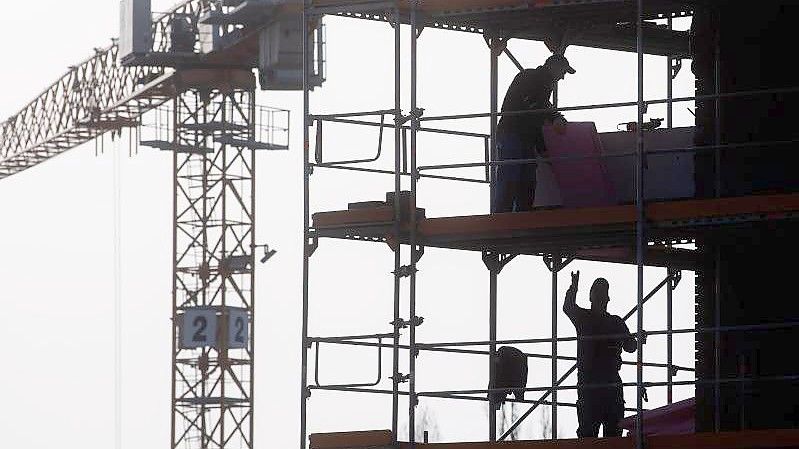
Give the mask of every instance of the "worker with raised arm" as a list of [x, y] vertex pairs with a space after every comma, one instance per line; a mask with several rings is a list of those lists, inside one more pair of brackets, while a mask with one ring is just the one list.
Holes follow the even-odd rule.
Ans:
[[[502, 115], [498, 124], [496, 137], [498, 161], [526, 159], [535, 159], [537, 154], [546, 155], [542, 127], [545, 123], [551, 122], [559, 134], [565, 132], [566, 121], [558, 111], [541, 111], [521, 114]], [[507, 90], [502, 106], [501, 111], [506, 112], [549, 109], [553, 107], [550, 100], [554, 87], [558, 81], [563, 79], [566, 73], [574, 74], [575, 71], [564, 56], [556, 53], [549, 57], [544, 64], [535, 69], [524, 69], [518, 73]], [[532, 210], [535, 195], [536, 175], [536, 163], [527, 163], [500, 165], [497, 167], [491, 193], [491, 213], [526, 211]]]
[[[591, 305], [590, 309], [585, 309], [578, 306], [576, 301], [579, 279], [579, 271], [571, 273], [572, 282], [566, 293], [563, 310], [575, 326], [578, 339], [577, 348], [578, 392], [577, 408], [578, 422], [577, 437], [598, 437], [600, 424], [603, 428], [603, 436], [621, 436], [619, 421], [623, 418], [624, 408], [623, 390], [619, 373], [622, 364], [621, 351], [634, 352], [637, 347], [636, 339], [630, 332], [623, 319], [608, 312], [607, 307], [609, 300], [609, 282], [603, 278], [597, 278], [590, 289], [589, 298]], [[610, 386], [606, 384], [618, 384]]]

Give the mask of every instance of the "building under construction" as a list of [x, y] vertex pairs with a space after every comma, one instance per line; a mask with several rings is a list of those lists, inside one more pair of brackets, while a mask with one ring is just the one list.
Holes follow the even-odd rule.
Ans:
[[[795, 428], [797, 421], [797, 368], [780, 343], [796, 338], [796, 305], [787, 298], [790, 265], [776, 262], [783, 248], [791, 252], [797, 205], [793, 147], [797, 136], [792, 124], [798, 97], [794, 77], [781, 67], [791, 39], [788, 22], [797, 9], [777, 1], [756, 6], [739, 2], [621, 1], [428, 1], [411, 3], [306, 1], [307, 22], [327, 13], [389, 23], [396, 37], [396, 103], [393, 110], [314, 115], [306, 93], [306, 184], [314, 168], [369, 170], [363, 161], [330, 161], [323, 158], [321, 128], [325, 121], [375, 127], [369, 116], [394, 113], [395, 151], [395, 191], [388, 194], [385, 203], [356, 203], [342, 211], [309, 211], [306, 196], [306, 259], [327, 238], [385, 242], [395, 251], [394, 333], [334, 338], [310, 337], [305, 321], [303, 351], [317, 343], [388, 347], [394, 352], [394, 372], [383, 391], [376, 385], [319, 386], [302, 381], [303, 407], [312, 388], [394, 395], [392, 431], [311, 434], [311, 448], [387, 445], [398, 439], [398, 396], [408, 396], [410, 429], [414, 429], [414, 409], [420, 397], [487, 400], [484, 390], [417, 391], [416, 358], [421, 351], [447, 351], [487, 355], [485, 369], [493, 379], [491, 360], [501, 344], [541, 343], [542, 339], [497, 340], [497, 275], [512, 259], [526, 255], [542, 257], [552, 273], [552, 377], [550, 385], [527, 385], [527, 391], [542, 393], [521, 420], [542, 403], [552, 407], [552, 422], [556, 429], [558, 407], [575, 406], [558, 401], [558, 390], [576, 388], [567, 381], [574, 370], [557, 370], [558, 343], [575, 339], [557, 335], [557, 273], [573, 260], [590, 260], [638, 265], [637, 337], [690, 332], [696, 336], [695, 380], [674, 382], [671, 337], [666, 355], [667, 382], [644, 378], [644, 349], [638, 346], [635, 438], [606, 442], [611, 445], [724, 447], [795, 446], [798, 433], [755, 430]], [[428, 177], [460, 182], [494, 182], [492, 168], [509, 162], [497, 160], [495, 127], [499, 116], [523, 111], [498, 112], [497, 61], [506, 54], [521, 68], [504, 44], [509, 39], [525, 39], [638, 53], [638, 122], [626, 133], [599, 134], [596, 149], [569, 148], [557, 154], [549, 148], [553, 166], [567, 167], [578, 181], [538, 179], [535, 210], [527, 212], [428, 218], [418, 201], [418, 180]], [[430, 343], [416, 341], [417, 263], [423, 258], [425, 246], [481, 252], [489, 275], [489, 336], [485, 341]], [[453, 40], [463, 33], [480, 33], [486, 38], [486, 57], [491, 59], [490, 112], [429, 117], [417, 100], [417, 43], [424, 28], [451, 29]], [[485, 161], [418, 166], [416, 156], [432, 149], [417, 145], [417, 136], [426, 133], [468, 134], [434, 128], [436, 122], [481, 118], [490, 122]], [[642, 397], [647, 386], [664, 386], [671, 389], [673, 385], [695, 384], [692, 434], [660, 438], [647, 431]], [[662, 286], [671, 292], [684, 269], [696, 275], [695, 329], [672, 329], [670, 308], [662, 330], [643, 331], [644, 303]], [[673, 98], [670, 84], [667, 97], [650, 101], [643, 97], [643, 55], [668, 56], [669, 84], [686, 58], [697, 80], [695, 97]], [[696, 124], [690, 128], [671, 128], [672, 105], [696, 100]], [[643, 118], [648, 105], [667, 104], [667, 127], [647, 130]], [[668, 274], [654, 292], [644, 292], [643, 267], [666, 266]], [[486, 167], [486, 179], [465, 179], [442, 174], [445, 169]], [[518, 423], [503, 433], [497, 433], [496, 415], [489, 412], [486, 441], [506, 440]], [[402, 25], [409, 26], [410, 61], [403, 61], [399, 50]], [[410, 65], [410, 92], [401, 92], [399, 73], [404, 62]], [[629, 102], [561, 108], [570, 111], [624, 107]], [[686, 17], [693, 19], [690, 31], [674, 31], [671, 20]], [[307, 320], [309, 268], [306, 260], [304, 305]], [[407, 360], [408, 374], [398, 371], [397, 351]], [[393, 343], [366, 343], [367, 338], [393, 339]], [[410, 97], [411, 110], [401, 111], [402, 99]], [[426, 445], [420, 441], [409, 431], [409, 445]], [[600, 177], [614, 187], [606, 196]], [[554, 444], [600, 444], [588, 440]], [[407, 299], [410, 310], [400, 310], [400, 302]], [[429, 445], [459, 447], [459, 443]]]
[[[798, 340], [799, 308], [791, 296], [792, 265], [799, 208], [799, 176], [795, 173], [799, 85], [789, 67], [794, 41], [792, 23], [799, 9], [790, 2], [639, 0], [302, 0], [189, 0], [154, 18], [148, 1], [123, 0], [121, 40], [74, 67], [46, 92], [0, 126], [0, 180], [108, 133], [134, 129], [133, 141], [173, 153], [172, 431], [170, 448], [254, 447], [254, 254], [265, 246], [255, 242], [255, 151], [287, 150], [287, 124], [275, 125], [277, 111], [256, 106], [255, 90], [303, 90], [303, 165], [295, 173], [304, 178], [304, 226], [299, 448], [317, 449], [414, 446], [562, 446], [744, 448], [799, 447], [799, 364], [787, 348]], [[549, 152], [556, 174], [539, 180], [534, 211], [428, 218], [418, 196], [421, 178], [496, 186], [495, 168], [506, 163], [497, 156], [497, 122], [500, 116], [531, 111], [499, 111], [498, 63], [506, 56], [522, 69], [506, 45], [509, 39], [544, 41], [550, 47], [581, 46], [635, 53], [638, 57], [637, 102], [561, 107], [572, 112], [636, 106], [638, 119], [623, 133], [599, 133], [588, 127], [580, 140]], [[571, 407], [557, 392], [575, 389], [571, 370], [558, 370], [558, 360], [575, 361], [574, 355], [559, 353], [559, 343], [577, 340], [558, 333], [558, 273], [576, 259], [637, 266], [637, 304], [628, 316], [637, 318], [636, 381], [623, 385], [636, 388], [632, 437], [566, 440], [501, 442], [539, 405], [552, 407], [552, 428], [557, 428], [558, 408]], [[401, 415], [413, 430], [418, 398], [431, 397], [493, 402], [487, 389], [418, 391], [416, 361], [423, 351], [468, 354], [483, 359], [489, 379], [499, 344], [548, 343], [552, 352], [527, 356], [551, 359], [551, 383], [525, 387], [536, 396], [527, 412], [507, 431], [498, 432], [496, 414], [489, 412], [484, 443], [429, 443], [400, 433]], [[328, 239], [365, 241], [390, 246], [394, 258], [392, 327], [384, 333], [323, 337], [311, 335], [308, 324], [313, 252]], [[309, 91], [325, 87], [324, 16], [385, 23], [394, 38], [395, 79], [385, 79], [385, 89], [394, 91], [394, 103], [381, 110], [315, 114]], [[488, 274], [488, 335], [484, 341], [417, 342], [417, 275], [426, 247], [480, 252]], [[485, 57], [490, 60], [490, 111], [431, 117], [418, 102], [417, 45], [425, 28], [446, 29], [454, 40], [473, 33], [486, 38]], [[552, 335], [507, 341], [497, 339], [497, 277], [507, 264], [519, 257], [541, 257], [552, 274]], [[382, 430], [307, 435], [307, 411], [313, 389], [360, 393], [391, 396], [391, 419]], [[350, 347], [376, 347], [391, 354], [391, 374], [369, 384], [323, 385], [309, 383], [310, 359], [321, 343]], [[394, 190], [378, 201], [351, 204], [345, 211], [311, 210], [312, 173], [323, 170], [371, 172], [394, 177]], [[695, 385], [691, 432], [652, 436], [643, 399], [646, 387], [667, 387], [669, 404], [674, 385]], [[376, 128], [394, 135], [393, 151], [373, 158], [326, 159], [322, 129], [326, 122]], [[417, 156], [428, 150], [416, 138], [424, 133], [476, 138], [486, 143], [484, 160], [420, 166]], [[673, 329], [670, 297], [685, 270], [696, 275], [694, 328]], [[667, 97], [651, 100], [644, 97], [644, 55], [668, 57]], [[670, 306], [662, 329], [643, 330], [646, 300], [665, 287]], [[695, 335], [695, 366], [689, 369], [673, 364], [671, 335]], [[675, 98], [670, 84], [685, 59], [696, 78], [696, 96]], [[696, 102], [695, 127], [673, 128], [670, 111], [680, 102]], [[662, 363], [644, 362], [645, 336], [665, 335], [669, 340]], [[437, 122], [485, 119], [484, 133], [436, 127]], [[644, 267], [665, 267], [666, 278], [650, 293], [644, 290]], [[669, 112], [664, 127], [645, 126], [645, 110], [663, 104]], [[449, 176], [447, 169], [477, 168], [484, 177]], [[647, 379], [645, 366], [666, 369], [666, 381]], [[143, 118], [153, 110], [162, 118], [147, 132]], [[674, 30], [673, 19], [692, 19], [691, 31]], [[404, 63], [410, 68], [410, 90], [401, 90]], [[678, 370], [695, 373], [695, 379], [675, 381]], [[391, 171], [371, 165], [386, 159], [394, 160]], [[403, 42], [411, 48], [408, 61], [401, 50]], [[407, 398], [408, 410], [400, 409], [400, 398]]]

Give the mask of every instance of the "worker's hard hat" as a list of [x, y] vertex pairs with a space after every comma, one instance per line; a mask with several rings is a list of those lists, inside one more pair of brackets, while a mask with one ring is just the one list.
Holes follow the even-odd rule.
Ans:
[[564, 69], [568, 73], [572, 74], [577, 73], [575, 69], [571, 67], [567, 59], [563, 55], [559, 54], [553, 54], [546, 60], [545, 65], [552, 67], [559, 67]]

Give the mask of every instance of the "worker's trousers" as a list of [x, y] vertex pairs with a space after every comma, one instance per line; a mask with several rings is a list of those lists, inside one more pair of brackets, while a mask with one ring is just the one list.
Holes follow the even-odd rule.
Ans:
[[[507, 212], [529, 211], [533, 208], [536, 180], [536, 172], [537, 166], [535, 162], [499, 165], [495, 169], [491, 192], [491, 213]], [[506, 132], [497, 134], [497, 161], [509, 161], [535, 158], [535, 149], [524, 143], [515, 133]]]
[[597, 437], [600, 425], [603, 427], [603, 437], [621, 436], [622, 432], [618, 422], [623, 418], [624, 410], [623, 390], [621, 386], [600, 388], [578, 388], [577, 412], [578, 418], [578, 424], [577, 437]]

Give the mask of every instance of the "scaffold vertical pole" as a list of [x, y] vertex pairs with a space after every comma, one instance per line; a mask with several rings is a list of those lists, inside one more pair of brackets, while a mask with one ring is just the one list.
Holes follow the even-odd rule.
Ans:
[[[401, 258], [402, 246], [399, 242], [401, 230], [401, 205], [400, 201], [401, 183], [401, 154], [402, 148], [401, 144], [402, 134], [401, 87], [401, 26], [399, 1], [395, 1], [394, 14], [392, 25], [394, 29], [394, 121], [395, 125], [394, 160], [394, 200], [393, 204], [394, 214], [393, 234], [397, 242], [394, 252], [394, 298], [393, 309], [394, 321], [393, 328], [394, 332], [392, 354], [393, 358], [392, 397], [392, 432], [394, 442], [398, 441], [399, 395], [399, 386], [401, 379], [399, 368], [399, 355], [401, 320], [400, 315], [401, 275]], [[413, 434], [413, 429], [409, 427], [409, 434]]]
[[[489, 289], [489, 379], [495, 379], [495, 369], [497, 329], [497, 296], [498, 270], [494, 267], [489, 267], [490, 282]], [[492, 442], [496, 441], [496, 403], [494, 399], [495, 395], [489, 393], [489, 441]], [[490, 381], [489, 384], [496, 388]], [[497, 259], [500, 256], [496, 255]]]
[[636, 139], [637, 148], [636, 171], [636, 204], [637, 212], [636, 235], [637, 289], [637, 366], [636, 395], [636, 449], [643, 449], [644, 442], [643, 435], [643, 340], [644, 336], [643, 323], [644, 271], [645, 230], [644, 187], [644, 168], [645, 160], [643, 134], [644, 98], [644, 63], [643, 40], [643, 0], [637, 0], [636, 22], [637, 78], [637, 116]]
[[415, 411], [417, 403], [416, 390], [416, 359], [417, 355], [416, 340], [416, 275], [417, 271], [416, 266], [420, 255], [416, 243], [417, 216], [416, 211], [417, 185], [417, 133], [419, 125], [417, 110], [417, 21], [416, 0], [411, 0], [410, 5], [410, 66], [411, 123], [410, 144], [411, 176], [410, 183], [410, 214], [409, 241], [411, 256], [410, 265], [409, 296], [409, 387], [409, 441], [411, 449], [415, 449]]
[[[721, 280], [722, 271], [721, 266], [720, 243], [717, 239], [714, 243], [714, 329], [714, 385], [714, 432], [721, 432], [721, 414], [720, 381], [721, 335], [719, 329], [721, 325], [721, 297], [722, 293]], [[716, 14], [716, 23], [714, 35], [714, 134], [715, 196], [719, 199], [722, 195], [722, 162], [720, 146], [722, 142], [721, 125], [721, 66], [720, 25], [721, 16]]]
[[[719, 32], [720, 23], [716, 23], [714, 30], [714, 98], [714, 164], [715, 196], [718, 198], [722, 196], [722, 180], [721, 173], [722, 169], [721, 154], [721, 131], [720, 127], [721, 123], [721, 101], [720, 97], [721, 91], [721, 69], [720, 46], [720, 30]], [[716, 20], [720, 20], [720, 17], [717, 13]]]
[[[673, 76], [672, 76], [674, 60], [670, 54], [666, 59], [666, 75], [667, 99], [666, 124], [667, 128], [673, 128], [673, 105], [672, 101], [673, 97]], [[673, 20], [670, 16], [667, 21], [667, 26], [669, 30], [673, 30]]]
[[713, 330], [713, 430], [716, 432], [721, 432], [721, 384], [719, 380], [721, 377], [721, 332], [719, 328], [721, 325], [721, 250], [717, 239], [713, 244], [714, 248], [713, 257]]
[[667, 302], [666, 308], [667, 330], [666, 339], [667, 337], [667, 366], [666, 370], [667, 374], [667, 404], [673, 404], [673, 387], [672, 383], [673, 379], [673, 336], [672, 332], [673, 328], [673, 292], [675, 285], [675, 273], [672, 268], [667, 268], [667, 274], [668, 282], [666, 286]]
[[[495, 47], [498, 43], [498, 37], [489, 36], [488, 42], [490, 57], [490, 107], [491, 111], [490, 122], [490, 149], [491, 161], [496, 161], [498, 157], [497, 150], [498, 72], [499, 53]], [[498, 271], [489, 267], [490, 274], [489, 297], [489, 379], [493, 379], [494, 374], [494, 362], [496, 355], [497, 296]], [[493, 399], [494, 395], [489, 395], [489, 441], [496, 442], [496, 416], [495, 403]], [[495, 189], [496, 176], [496, 169], [492, 169], [491, 184], [491, 193]]]
[[310, 117], [309, 68], [310, 51], [308, 39], [309, 33], [309, 22], [310, 18], [308, 11], [312, 0], [304, 0], [302, 32], [303, 40], [303, 157], [302, 161], [304, 214], [303, 219], [303, 261], [302, 300], [301, 362], [300, 403], [300, 449], [305, 449], [307, 442], [307, 404], [308, 396], [307, 384], [308, 358], [307, 349], [308, 335], [309, 291], [309, 265], [310, 215], [310, 172], [311, 166], [309, 162], [310, 146]]
[[553, 440], [557, 439], [557, 432], [558, 416], [557, 412], [558, 394], [558, 344], [557, 340], [558, 334], [558, 276], [561, 266], [562, 258], [560, 254], [552, 255], [551, 263], [549, 266], [551, 273], [552, 314], [551, 319], [552, 343], [551, 374], [552, 392], [551, 423], [552, 433], [551, 437]]
[[[495, 49], [496, 42], [497, 38], [493, 37], [488, 37], [488, 43], [490, 58], [490, 108], [491, 112], [490, 121], [490, 161], [498, 161], [497, 146], [497, 115], [499, 107], [498, 104], [498, 63], [499, 53]], [[496, 187], [496, 168], [490, 169], [490, 191], [493, 192]]]

